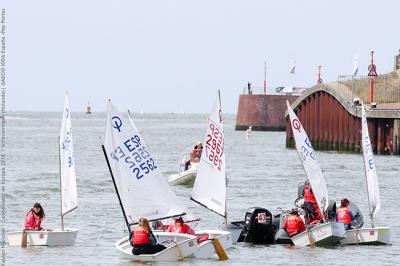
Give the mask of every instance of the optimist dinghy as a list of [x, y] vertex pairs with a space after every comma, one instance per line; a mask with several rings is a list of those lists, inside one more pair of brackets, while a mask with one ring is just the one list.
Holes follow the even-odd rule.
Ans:
[[[203, 151], [198, 168], [197, 175], [192, 192], [191, 200], [225, 218], [225, 225], [227, 216], [226, 205], [226, 187], [225, 160], [224, 139], [223, 122], [222, 117], [220, 93], [218, 93], [218, 97], [215, 103], [213, 110], [209, 116], [207, 126], [205, 141]], [[206, 241], [199, 243], [199, 247], [195, 254], [196, 258], [213, 258], [220, 247], [216, 247], [216, 241], [225, 250], [232, 247], [232, 240], [230, 231], [216, 230], [202, 230], [196, 231], [196, 235], [209, 237]]]
[[319, 208], [323, 216], [324, 223], [319, 224], [291, 238], [292, 242], [297, 246], [321, 246], [339, 244], [340, 240], [344, 239], [345, 232], [344, 223], [332, 222], [326, 220], [325, 215], [329, 204], [328, 193], [325, 180], [317, 158], [310, 141], [301, 123], [287, 100], [287, 105], [291, 126], [295, 141], [297, 150], [299, 157], [311, 186]]
[[373, 156], [373, 152], [369, 136], [367, 120], [364, 106], [362, 102], [361, 108], [362, 110], [362, 140], [363, 154], [365, 173], [368, 195], [369, 210], [372, 228], [359, 228], [348, 230], [345, 235], [346, 238], [340, 241], [341, 244], [367, 244], [371, 245], [386, 244], [391, 244], [391, 229], [388, 227], [374, 227], [374, 215], [376, 215], [380, 209], [381, 205], [380, 200], [380, 195], [375, 163]]
[[191, 162], [188, 169], [185, 170], [185, 164], [187, 160], [186, 156], [182, 156], [181, 164], [180, 166], [179, 173], [170, 175], [168, 177], [168, 183], [171, 185], [182, 185], [193, 186], [197, 173], [197, 168], [199, 164], [198, 162]]
[[[166, 179], [161, 173], [157, 164], [136, 127], [131, 118], [125, 118], [109, 101], [108, 106], [105, 139], [103, 150], [120, 204], [127, 227], [130, 231], [130, 222], [135, 222], [139, 221], [140, 217], [146, 217], [149, 221], [160, 220], [185, 215], [185, 208], [179, 202], [179, 200], [168, 184]], [[128, 237], [125, 237], [115, 243], [115, 247], [125, 256], [138, 261], [175, 261], [180, 260], [192, 254], [198, 249], [196, 236], [174, 233], [167, 233], [155, 231], [153, 233], [159, 244], [164, 244], [167, 248], [160, 252], [153, 254], [133, 255], [131, 246]]]
[[76, 183], [75, 162], [73, 148], [73, 144], [70, 111], [68, 98], [68, 94], [66, 91], [63, 116], [59, 140], [59, 157], [60, 179], [60, 183], [61, 229], [58, 229], [50, 231], [24, 231], [15, 231], [7, 233], [9, 246], [21, 246], [22, 242], [22, 238], [26, 238], [27, 246], [67, 246], [74, 245], [78, 233], [78, 229], [64, 228], [64, 215], [71, 212], [77, 208], [77, 192]]

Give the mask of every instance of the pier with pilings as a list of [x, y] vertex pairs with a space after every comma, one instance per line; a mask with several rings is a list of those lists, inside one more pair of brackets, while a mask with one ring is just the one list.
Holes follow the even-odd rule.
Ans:
[[[371, 104], [369, 100], [369, 77], [347, 78], [341, 78], [336, 82], [325, 84], [319, 84], [311, 88], [305, 92], [290, 105], [296, 113], [304, 127], [315, 150], [332, 150], [341, 151], [360, 152], [361, 148], [361, 111], [359, 102], [363, 100], [365, 105], [370, 137], [374, 152], [378, 154], [400, 154], [400, 89], [399, 70], [389, 74], [373, 77], [375, 86], [375, 102]], [[294, 147], [294, 141], [288, 116], [286, 111], [286, 147]]]

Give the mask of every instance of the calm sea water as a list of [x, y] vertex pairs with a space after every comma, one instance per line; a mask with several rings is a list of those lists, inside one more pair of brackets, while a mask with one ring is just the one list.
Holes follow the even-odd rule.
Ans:
[[[72, 120], [79, 200], [79, 208], [65, 217], [65, 226], [80, 229], [75, 246], [54, 248], [32, 247], [25, 249], [18, 247], [7, 247], [7, 265], [130, 265], [135, 263], [123, 258], [113, 246], [114, 242], [127, 234], [119, 205], [100, 146], [105, 131], [105, 114], [98, 113], [90, 115], [72, 113]], [[59, 181], [57, 139], [60, 129], [61, 113], [9, 113], [7, 117], [7, 223], [7, 231], [21, 230], [26, 211], [30, 209], [34, 202], [41, 202], [46, 212], [45, 228], [60, 228], [59, 209]], [[225, 135], [227, 174], [229, 179], [228, 190], [228, 210], [230, 219], [242, 219], [247, 208], [251, 206], [261, 206], [273, 211], [278, 207], [292, 207], [297, 195], [297, 184], [306, 178], [295, 150], [285, 149], [285, 132], [253, 132], [250, 139], [246, 140], [244, 131], [234, 131], [235, 116], [225, 116]], [[400, 264], [400, 212], [399, 208], [400, 174], [400, 156], [376, 156], [376, 161], [383, 205], [375, 224], [391, 226], [393, 231], [393, 246], [349, 246], [326, 248], [299, 248], [280, 245], [258, 246], [240, 243], [228, 252], [230, 260], [226, 262], [207, 260], [192, 260], [168, 265], [286, 265], [393, 265]], [[136, 124], [163, 172], [177, 171], [181, 154], [191, 148], [196, 141], [202, 140], [205, 133], [206, 115], [171, 114], [149, 115], [134, 115]], [[364, 211], [367, 226], [369, 224], [367, 198], [361, 154], [342, 154], [334, 152], [316, 152], [326, 178], [331, 199], [347, 196]], [[202, 219], [195, 227], [214, 228], [223, 222], [222, 218], [189, 201], [190, 188], [172, 187], [192, 213]]]

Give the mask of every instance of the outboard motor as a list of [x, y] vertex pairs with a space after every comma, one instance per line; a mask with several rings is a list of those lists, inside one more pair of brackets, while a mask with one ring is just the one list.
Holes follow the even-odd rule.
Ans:
[[274, 236], [276, 232], [279, 228], [274, 225], [272, 221], [272, 214], [266, 209], [259, 207], [252, 207], [247, 210], [245, 215], [244, 226], [241, 237], [244, 242], [248, 242], [258, 244], [270, 244], [274, 243]]
[[282, 219], [282, 215], [283, 214], [279, 213], [272, 216], [272, 226], [273, 226], [277, 229], [279, 229], [281, 225], [282, 222], [283, 224]]

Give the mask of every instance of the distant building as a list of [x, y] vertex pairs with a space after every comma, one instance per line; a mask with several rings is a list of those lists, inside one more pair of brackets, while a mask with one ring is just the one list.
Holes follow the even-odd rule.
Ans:
[[243, 90], [243, 94], [239, 96], [238, 112], [237, 113], [235, 130], [248, 130], [250, 126], [252, 130], [259, 131], [285, 131], [286, 125], [285, 114], [286, 108], [286, 100], [292, 103], [307, 89], [302, 87], [287, 87], [283, 86], [279, 87], [267, 87], [264, 94], [264, 88], [251, 86], [251, 92], [245, 93], [246, 89]]

